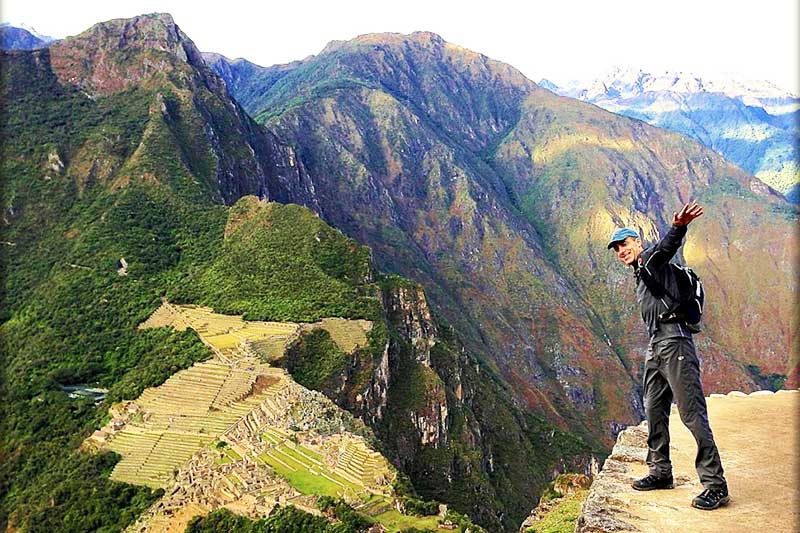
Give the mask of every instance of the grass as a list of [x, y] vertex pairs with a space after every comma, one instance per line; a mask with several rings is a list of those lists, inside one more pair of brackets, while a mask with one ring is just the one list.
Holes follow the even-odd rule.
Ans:
[[233, 462], [240, 461], [242, 458], [240, 454], [234, 450], [230, 448], [224, 448], [222, 451], [222, 455], [218, 461], [219, 464], [225, 464]]
[[265, 453], [259, 457], [270, 466], [277, 473], [286, 479], [292, 487], [304, 494], [315, 495], [325, 495], [337, 498], [342, 496], [345, 491], [343, 487], [326, 478], [321, 475], [312, 473], [301, 463], [286, 456], [281, 456], [280, 460], [289, 466], [289, 468], [277, 461], [272, 457]]
[[309, 457], [321, 464], [322, 463], [322, 459], [320, 455], [313, 452], [302, 446], [297, 446], [297, 448], [293, 448], [289, 446], [284, 446], [286, 447], [281, 447], [281, 451], [306, 464]]
[[[365, 487], [349, 481], [325, 467], [320, 455], [303, 446], [297, 445], [291, 446], [285, 443], [285, 436], [275, 431], [264, 431], [261, 436], [274, 445], [271, 449], [274, 456], [264, 453], [259, 457], [272, 467], [277, 473], [285, 478], [297, 490], [304, 494], [317, 494], [335, 497], [340, 497], [346, 492], [360, 493], [365, 491]], [[312, 462], [316, 460], [319, 464]]]
[[439, 518], [435, 516], [433, 517], [420, 517], [405, 515], [395, 510], [391, 510], [372, 517], [385, 526], [389, 532], [397, 532], [409, 528], [438, 530]]
[[575, 523], [580, 513], [583, 503], [588, 495], [588, 490], [582, 490], [564, 497], [545, 515], [544, 519], [538, 522], [532, 527], [526, 529], [526, 533], [572, 533], [575, 528]]

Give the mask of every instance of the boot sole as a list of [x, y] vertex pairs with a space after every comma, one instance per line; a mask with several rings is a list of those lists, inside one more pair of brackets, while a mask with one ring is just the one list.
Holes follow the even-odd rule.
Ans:
[[641, 487], [637, 487], [633, 485], [631, 485], [632, 488], [638, 491], [664, 490], [668, 489], [672, 489], [674, 488], [674, 484], [670, 484], [670, 485], [643, 488]]
[[708, 507], [700, 506], [693, 501], [692, 504], [693, 507], [702, 510], [712, 510], [716, 509], [721, 506], [727, 504], [730, 500], [729, 496], [724, 496], [726, 497], [721, 498], [719, 502], [716, 505]]

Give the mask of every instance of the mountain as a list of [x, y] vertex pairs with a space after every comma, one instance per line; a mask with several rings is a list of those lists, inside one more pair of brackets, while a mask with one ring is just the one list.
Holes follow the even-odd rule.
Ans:
[[731, 80], [708, 80], [692, 74], [666, 72], [658, 75], [634, 69], [615, 69], [598, 79], [588, 82], [573, 82], [563, 88], [550, 84], [548, 89], [559, 94], [587, 101], [613, 112], [640, 119], [654, 125], [682, 133], [709, 147], [743, 168], [783, 194], [796, 204], [800, 198], [800, 169], [798, 165], [800, 138], [798, 127], [800, 99], [768, 82], [743, 82]]
[[[169, 15], [157, 14], [106, 22], [40, 50], [3, 52], [1, 84], [4, 104], [2, 158], [2, 284], [0, 415], [0, 525], [3, 529], [77, 531], [125, 528], [165, 494], [162, 490], [110, 481], [109, 476], [120, 457], [109, 453], [91, 455], [78, 450], [85, 438], [106, 424], [109, 405], [133, 398], [212, 354], [196, 332], [138, 328], [164, 301], [209, 306], [219, 313], [243, 315], [246, 320], [313, 322], [331, 316], [372, 321], [368, 347], [344, 355], [323, 333], [298, 337], [281, 362], [299, 384], [321, 391], [367, 423], [378, 438], [381, 450], [403, 474], [396, 493], [410, 501], [435, 498], [470, 516], [492, 530], [515, 530], [556, 471], [587, 468], [604, 451], [597, 438], [582, 426], [549, 419], [531, 412], [495, 368], [470, 350], [454, 328], [429, 305], [425, 290], [413, 281], [379, 272], [370, 250], [325, 223], [310, 174], [294, 149], [250, 119]], [[103, 391], [98, 399], [72, 394], [75, 388]]]
[[[709, 295], [707, 333], [699, 339], [708, 391], [782, 386], [797, 364], [793, 333], [797, 211], [759, 181], [691, 140], [545, 91], [511, 67], [446, 42], [432, 33], [375, 35], [329, 44], [317, 57], [270, 68], [212, 57], [218, 76], [168, 14], [105, 22], [42, 50], [3, 52], [2, 221], [2, 284], [0, 404], [0, 525], [11, 530], [122, 530], [163, 497], [163, 490], [109, 480], [119, 456], [78, 451], [85, 438], [106, 424], [110, 405], [136, 397], [212, 354], [197, 331], [139, 327], [165, 302], [204, 306], [248, 320], [310, 322], [332, 317], [372, 322], [368, 345], [346, 355], [324, 332], [298, 336], [279, 361], [299, 385], [322, 392], [370, 426], [380, 451], [403, 474], [393, 489], [410, 507], [429, 508], [445, 502], [492, 530], [515, 530], [557, 472], [589, 469], [621, 427], [640, 418], [639, 367], [646, 343], [631, 292], [631, 279], [604, 247], [614, 223], [636, 224], [650, 240], [665, 230], [669, 209], [694, 195], [707, 205], [708, 214], [694, 225], [682, 255], [702, 274]], [[95, 399], [71, 394], [76, 389], [95, 389]]]
[[213, 53], [202, 53], [204, 60], [224, 81], [230, 92], [238, 95], [237, 100], [250, 101], [258, 97], [258, 92], [248, 94], [248, 90], [263, 91], [266, 87], [270, 87], [284, 75], [297, 66], [299, 62], [265, 68], [241, 58], [235, 60], [231, 60], [219, 54]]
[[[587, 345], [569, 345], [543, 361], [533, 354], [561, 343], [558, 325], [546, 326], [549, 314], [563, 314], [584, 326], [592, 322], [579, 298], [543, 254], [532, 224], [510, 211], [506, 186], [477, 154], [517, 121], [519, 100], [536, 86], [510, 67], [444, 43], [437, 35], [421, 33], [409, 38], [397, 35], [369, 35], [348, 43], [331, 43], [321, 55], [281, 73], [281, 78], [267, 90], [253, 89], [256, 99], [250, 102], [242, 91], [232, 93], [262, 120], [288, 113], [268, 123], [277, 134], [296, 143], [313, 176], [323, 218], [372, 248], [382, 268], [422, 281], [435, 303], [448, 311], [445, 316], [468, 341], [468, 347], [495, 365], [538, 413], [558, 420], [564, 427], [578, 427], [607, 439], [613, 428], [593, 417], [594, 398], [608, 405], [608, 419], [621, 421], [636, 418], [636, 398], [630, 392], [630, 378], [623, 364], [605, 342], [587, 337]], [[590, 365], [602, 366], [608, 384], [594, 384], [584, 371], [574, 371], [568, 366], [592, 352]], [[537, 293], [535, 308], [517, 308], [539, 284], [556, 286], [558, 294]], [[523, 324], [543, 330], [540, 339], [514, 331]], [[507, 258], [514, 258], [503, 280], [496, 279]], [[516, 377], [510, 371], [510, 357], [517, 359]], [[252, 105], [273, 102], [258, 113]], [[566, 388], [559, 385], [555, 374], [566, 381]], [[490, 269], [482, 264], [482, 257], [492, 262]]]
[[710, 295], [706, 331], [698, 340], [704, 360], [706, 392], [780, 386], [792, 371], [794, 266], [796, 210], [760, 181], [692, 140], [542, 89], [513, 68], [447, 42], [430, 33], [374, 34], [328, 45], [320, 54], [289, 66], [257, 69], [250, 85], [232, 86], [232, 93], [255, 119], [295, 147], [311, 179], [322, 218], [372, 248], [379, 268], [421, 281], [433, 305], [461, 335], [468, 350], [490, 362], [531, 409], [567, 427], [580, 428], [605, 438], [639, 414], [638, 374], [646, 343], [632, 294], [632, 279], [605, 248], [606, 238], [618, 223], [636, 226], [650, 242], [666, 231], [672, 210], [692, 198], [707, 205], [707, 215], [692, 228], [680, 257], [698, 270]]
[[47, 47], [52, 40], [51, 38], [42, 36], [28, 29], [14, 26], [4, 22], [0, 27], [0, 49], [5, 50], [30, 50]]

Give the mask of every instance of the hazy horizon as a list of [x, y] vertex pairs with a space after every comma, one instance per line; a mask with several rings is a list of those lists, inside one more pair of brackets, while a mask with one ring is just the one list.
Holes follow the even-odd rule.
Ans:
[[228, 1], [224, 10], [198, 9], [196, 4], [183, 0], [134, 0], [119, 5], [91, 0], [63, 3], [48, 0], [2, 1], [2, 20], [18, 25], [23, 23], [44, 35], [59, 38], [77, 34], [102, 21], [156, 12], [167, 12], [202, 51], [219, 53], [231, 59], [243, 58], [263, 66], [286, 63], [317, 54], [332, 40], [349, 40], [366, 33], [432, 31], [452, 43], [512, 65], [536, 83], [544, 78], [563, 86], [574, 80], [592, 80], [615, 67], [640, 69], [655, 74], [666, 72], [690, 73], [714, 80], [767, 81], [797, 96], [800, 92], [798, 37], [798, 2], [791, 0], [728, 3], [717, 0], [696, 4], [683, 0], [667, 4], [650, 4], [646, 12], [635, 0], [622, 0], [608, 4], [572, 0], [553, 5], [518, 6], [505, 0], [496, 0], [487, 11], [484, 3], [410, 1], [397, 8], [383, 12], [376, 11], [374, 3], [356, 0], [335, 4], [298, 0], [290, 4], [252, 6], [237, 0]]

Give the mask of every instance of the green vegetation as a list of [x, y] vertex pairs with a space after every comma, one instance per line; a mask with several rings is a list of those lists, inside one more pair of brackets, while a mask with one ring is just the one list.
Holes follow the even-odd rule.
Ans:
[[323, 517], [313, 515], [290, 505], [284, 507], [278, 506], [274, 509], [268, 518], [254, 521], [242, 516], [234, 514], [225, 509], [215, 511], [206, 516], [193, 518], [187, 526], [186, 533], [214, 533], [225, 532], [248, 533], [357, 533], [362, 530], [351, 529], [341, 524], [333, 524]]
[[[81, 531], [106, 528], [122, 529], [160, 495], [157, 491], [111, 482], [106, 478], [117, 459], [115, 454], [91, 456], [77, 452], [78, 445], [102, 420], [110, 402], [135, 396], [145, 387], [158, 384], [174, 372], [211, 355], [193, 333], [162, 331], [137, 332], [135, 326], [157, 306], [158, 292], [152, 275], [176, 263], [175, 242], [179, 226], [173, 217], [179, 216], [161, 190], [133, 187], [113, 197], [104, 192], [113, 171], [133, 152], [146, 125], [151, 91], [132, 89], [92, 101], [79, 91], [59, 85], [50, 70], [34, 63], [34, 54], [20, 54], [3, 61], [4, 138], [0, 170], [7, 224], [2, 227], [3, 249], [2, 320], [0, 331], [3, 359], [2, 391], [0, 493], [0, 525], [35, 531]], [[107, 401], [95, 407], [90, 401], [69, 399], [59, 385], [90, 383], [111, 389]], [[121, 256], [132, 262], [128, 277], [116, 273]], [[200, 228], [213, 213], [198, 213]], [[135, 206], [135, 217], [124, 215]]]
[[[81, 506], [94, 504], [92, 498], [66, 500], [62, 507], [41, 508], [38, 502], [62, 485], [53, 481], [58, 472], [77, 470], [73, 484], [83, 482], [90, 493], [114, 494], [98, 487], [112, 484], [89, 469], [80, 470], [75, 463], [86, 460], [77, 454], [61, 454], [61, 449], [73, 450], [100, 423], [109, 403], [82, 405], [59, 391], [60, 384], [95, 383], [110, 389], [108, 402], [137, 397], [145, 387], [156, 386], [177, 371], [211, 355], [191, 330], [179, 333], [164, 329], [140, 331], [135, 328], [159, 305], [159, 294], [196, 294], [200, 285], [191, 283], [222, 248], [220, 209], [194, 209], [177, 198], [138, 186], [116, 193], [113, 203], [102, 197], [92, 205], [83, 200], [75, 206], [76, 218], [95, 213], [94, 222], [85, 225], [58, 262], [49, 257], [47, 243], [58, 239], [73, 223], [68, 222], [42, 229], [40, 254], [8, 255], [8, 278], [25, 276], [32, 288], [23, 283], [7, 284], [10, 318], [2, 326], [7, 373], [4, 379], [3, 445], [9, 460], [3, 460], [4, 514], [16, 508], [13, 524], [49, 523], [86, 513]], [[147, 489], [129, 488], [129, 504], [95, 507], [113, 515], [108, 520], [132, 519], [154, 498]], [[121, 276], [115, 271], [118, 257], [128, 259], [128, 276]], [[271, 258], [271, 271], [280, 271], [280, 258]], [[201, 303], [215, 304], [213, 296], [202, 295]], [[283, 273], [296, 267], [287, 257]], [[267, 297], [256, 293], [257, 302], [269, 302]], [[288, 315], [285, 309], [281, 318], [308, 318]], [[46, 413], [37, 424], [35, 412]], [[86, 268], [69, 267], [63, 263], [79, 265]], [[252, 308], [252, 302], [239, 300]], [[83, 471], [87, 478], [76, 478]]]
[[572, 533], [575, 529], [575, 524], [580, 514], [583, 503], [588, 495], [588, 490], [581, 490], [568, 496], [558, 499], [553, 507], [549, 509], [544, 518], [533, 526], [526, 529], [526, 533]]
[[474, 523], [470, 517], [455, 511], [448, 509], [448, 510], [442, 520], [443, 524], [448, 522], [459, 526], [461, 531], [466, 531], [468, 530], [475, 533], [486, 533], [485, 529]]
[[298, 383], [310, 389], [321, 391], [329, 391], [335, 389], [336, 384], [346, 372], [346, 367], [350, 358], [335, 343], [327, 331], [320, 329], [305, 334], [288, 350], [283, 360], [276, 361], [280, 366], [284, 366]]
[[[301, 321], [331, 316], [380, 319], [380, 305], [369, 288], [369, 253], [299, 206], [263, 206], [245, 226], [225, 239], [224, 232], [230, 209], [210, 203], [219, 194], [209, 188], [210, 164], [207, 150], [198, 144], [196, 119], [171, 86], [134, 88], [94, 99], [60, 84], [47, 66], [47, 51], [32, 54], [4, 55], [2, 76], [3, 134], [0, 173], [5, 218], [2, 235], [0, 337], [2, 360], [0, 431], [0, 530], [9, 527], [30, 531], [77, 531], [124, 528], [159, 496], [160, 492], [107, 480], [119, 456], [109, 453], [92, 456], [77, 451], [79, 444], [104, 421], [110, 403], [137, 397], [144, 388], [159, 385], [172, 374], [212, 355], [195, 334], [164, 329], [136, 329], [159, 305], [161, 296], [267, 319]], [[97, 405], [86, 399], [69, 399], [60, 385], [89, 384], [110, 389], [107, 400]], [[157, 109], [162, 97], [167, 113], [151, 116], [150, 109]], [[128, 266], [124, 276], [117, 272], [123, 257]]]
[[435, 501], [423, 501], [415, 498], [408, 497], [401, 499], [405, 508], [406, 513], [418, 516], [430, 516], [438, 514], [439, 510], [439, 503]]
[[222, 244], [220, 253], [204, 272], [198, 274], [191, 284], [182, 285], [183, 291], [170, 296], [172, 300], [207, 304], [222, 314], [243, 314], [246, 320], [266, 320], [312, 322], [327, 316], [375, 319], [380, 316], [379, 302], [370, 295], [366, 281], [370, 274], [369, 251], [328, 226], [308, 210], [296, 205], [266, 204], [252, 207], [253, 198], [244, 198], [232, 208], [231, 215], [237, 224]]
[[390, 510], [375, 516], [376, 520], [386, 527], [390, 532], [405, 531], [412, 529], [423, 530], [428, 529], [437, 530], [439, 522], [439, 517], [431, 517], [422, 519], [418, 517], [406, 515], [394, 510]]
[[317, 502], [317, 507], [325, 514], [331, 516], [337, 520], [343, 525], [355, 531], [360, 531], [368, 528], [375, 523], [372, 519], [358, 512], [349, 505], [344, 500], [336, 499], [326, 496], [321, 496]]

